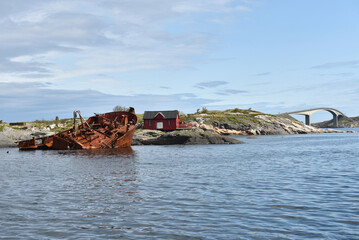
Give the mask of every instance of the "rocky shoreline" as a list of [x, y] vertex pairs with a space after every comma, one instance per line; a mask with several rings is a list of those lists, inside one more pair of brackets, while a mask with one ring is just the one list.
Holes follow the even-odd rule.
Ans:
[[253, 117], [251, 123], [250, 121], [238, 123], [228, 121], [222, 122], [215, 121], [211, 123], [206, 122], [202, 119], [189, 123], [195, 128], [200, 129], [206, 131], [213, 132], [222, 135], [277, 135], [300, 134], [305, 134], [328, 133], [352, 133], [356, 131], [344, 131], [332, 129], [317, 128], [313, 126], [308, 126], [301, 122], [292, 120], [287, 118], [278, 116], [264, 114], [262, 115], [257, 115]]
[[202, 130], [194, 129], [190, 130], [184, 130], [168, 132], [164, 132], [153, 130], [142, 130], [135, 133], [132, 143], [132, 145], [172, 145], [179, 144], [183, 145], [214, 144], [239, 144], [243, 142], [231, 137], [225, 136], [212, 132], [206, 132]]
[[41, 130], [37, 128], [29, 128], [25, 130], [16, 130], [12, 128], [6, 126], [3, 128], [3, 132], [0, 132], [0, 148], [9, 147], [17, 147], [17, 145], [16, 141], [25, 140], [30, 139], [34, 137], [38, 137], [49, 136], [55, 134], [54, 132], [43, 130]]
[[[180, 144], [184, 145], [203, 144], [238, 144], [242, 142], [230, 136], [263, 135], [276, 135], [299, 134], [332, 133], [350, 133], [356, 131], [345, 131], [330, 129], [317, 128], [312, 126], [308, 126], [301, 122], [281, 116], [266, 114], [255, 111], [234, 109], [225, 111], [214, 111], [211, 113], [198, 113], [189, 115], [186, 121], [188, 129], [169, 132], [165, 132], [154, 130], [149, 130], [137, 129], [133, 139], [132, 145], [167, 145]], [[26, 127], [20, 130], [16, 130], [5, 125], [2, 132], [0, 132], [0, 147], [17, 147], [16, 141], [30, 139], [33, 137], [38, 137], [52, 135], [51, 128], [46, 128], [40, 129], [36, 127]]]
[[[338, 128], [359, 128], [359, 117], [343, 117], [339, 119], [338, 124]], [[313, 123], [312, 125], [319, 128], [332, 128], [334, 124], [332, 119], [328, 121], [325, 121], [317, 123]]]
[[[221, 135], [213, 132], [206, 132], [202, 130], [194, 129], [190, 130], [185, 130], [169, 132], [156, 131], [152, 130], [139, 130], [134, 134], [132, 145], [170, 145], [179, 144], [183, 145], [214, 144], [237, 144], [244, 143], [236, 139], [226, 136]], [[16, 141], [30, 139], [34, 137], [40, 137], [52, 135], [54, 134], [54, 132], [42, 131], [20, 130], [16, 130], [9, 127], [4, 127], [3, 132], [0, 132], [0, 148], [11, 147], [17, 147]]]

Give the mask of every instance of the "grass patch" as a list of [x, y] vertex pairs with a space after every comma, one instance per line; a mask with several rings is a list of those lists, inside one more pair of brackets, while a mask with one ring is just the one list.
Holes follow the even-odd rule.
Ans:
[[145, 114], [137, 114], [136, 113], [137, 117], [138, 124], [143, 124], [144, 123], [143, 116]]
[[203, 119], [204, 123], [208, 124], [212, 124], [216, 122], [219, 123], [224, 123], [240, 125], [241, 124], [259, 124], [264, 121], [255, 117], [259, 115], [264, 115], [271, 116], [273, 115], [266, 114], [256, 111], [249, 109], [245, 109], [247, 110], [241, 109], [236, 108], [234, 109], [229, 109], [224, 111], [210, 110], [203, 110], [193, 114], [181, 115], [180, 119], [186, 122], [191, 121], [195, 121], [199, 118]]

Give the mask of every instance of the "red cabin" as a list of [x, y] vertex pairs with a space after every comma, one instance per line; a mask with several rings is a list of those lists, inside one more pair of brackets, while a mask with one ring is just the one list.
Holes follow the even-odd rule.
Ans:
[[172, 111], [145, 111], [143, 116], [144, 122], [144, 129], [159, 130], [165, 130], [163, 131], [170, 130], [176, 130], [179, 126], [179, 113], [176, 109]]

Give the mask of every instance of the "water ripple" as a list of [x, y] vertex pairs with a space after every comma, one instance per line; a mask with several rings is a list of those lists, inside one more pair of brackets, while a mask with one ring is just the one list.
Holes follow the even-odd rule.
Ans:
[[0, 239], [359, 239], [358, 229], [359, 221], [359, 160], [359, 134], [318, 134], [291, 136], [267, 136], [254, 139], [243, 139], [247, 144], [231, 146], [225, 145], [187, 146], [137, 146], [129, 149], [109, 151], [50, 151], [20, 152], [14, 149], [0, 149]]

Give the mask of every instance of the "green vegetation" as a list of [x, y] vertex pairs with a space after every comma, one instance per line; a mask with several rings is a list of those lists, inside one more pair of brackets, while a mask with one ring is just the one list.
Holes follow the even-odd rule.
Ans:
[[[359, 117], [344, 117], [339, 119], [338, 124], [340, 128], [357, 128], [359, 125]], [[317, 123], [315, 123], [311, 124], [316, 127], [323, 128], [329, 128], [334, 127], [334, 125], [333, 120], [330, 120]]]
[[256, 116], [260, 115], [264, 115], [272, 117], [276, 117], [274, 115], [266, 114], [256, 111], [249, 109], [237, 109], [239, 108], [224, 110], [226, 111], [209, 110], [203, 106], [202, 110], [197, 109], [197, 112], [193, 114], [180, 115], [181, 121], [185, 122], [199, 120], [197, 119], [202, 119], [205, 124], [221, 123], [236, 124], [260, 124], [261, 120], [259, 120]]
[[113, 109], [113, 112], [117, 112], [128, 111], [129, 108], [124, 106], [117, 105], [117, 107], [116, 105]]
[[51, 129], [47, 129], [55, 133], [60, 132], [66, 130], [73, 127], [73, 119], [62, 119], [60, 120], [36, 120], [32, 122], [26, 122], [26, 125], [20, 126], [22, 125], [17, 125], [11, 126], [7, 123], [0, 123], [0, 132], [2, 132], [5, 126], [10, 127], [16, 130], [20, 130], [25, 128], [27, 127], [31, 127], [38, 128], [40, 131], [51, 126]]
[[198, 111], [197, 109], [197, 113], [203, 113], [205, 114], [209, 112], [209, 111], [206, 107], [202, 107], [202, 110], [199, 112]]
[[[55, 124], [55, 127], [50, 130], [56, 133], [63, 131], [73, 127], [73, 119], [71, 118], [65, 118], [67, 119], [53, 120], [54, 121], [48, 120], [36, 120], [28, 124], [30, 125], [28, 126], [37, 127], [40, 129], [48, 128], [50, 126], [54, 126]], [[81, 121], [77, 120], [78, 123]]]
[[[180, 112], [180, 121], [186, 123], [191, 121], [202, 122], [206, 124], [215, 125], [224, 123], [238, 125], [255, 125], [260, 126], [265, 124], [266, 120], [260, 118], [267, 117], [269, 120], [279, 118], [279, 116], [267, 114], [257, 111], [250, 109], [241, 109], [237, 108], [224, 110], [225, 111], [213, 110], [209, 110], [205, 107], [200, 108], [202, 109], [197, 109], [196, 113], [190, 114], [185, 114], [182, 112]], [[42, 130], [47, 128], [49, 130], [56, 133], [69, 129], [73, 127], [73, 118], [65, 118], [67, 119], [49, 120], [37, 120], [32, 122], [28, 122], [26, 126], [36, 127]], [[142, 127], [144, 122], [143, 118], [143, 114], [136, 114], [138, 119], [138, 125]], [[9, 124], [4, 123], [0, 123], [0, 131], [3, 131], [4, 126]], [[10, 126], [15, 129], [20, 129], [24, 128], [24, 126]], [[77, 120], [78, 124], [81, 121]], [[51, 129], [48, 127], [51, 126]]]
[[143, 124], [144, 123], [143, 116], [145, 114], [138, 114], [136, 113], [138, 121], [138, 124]]

